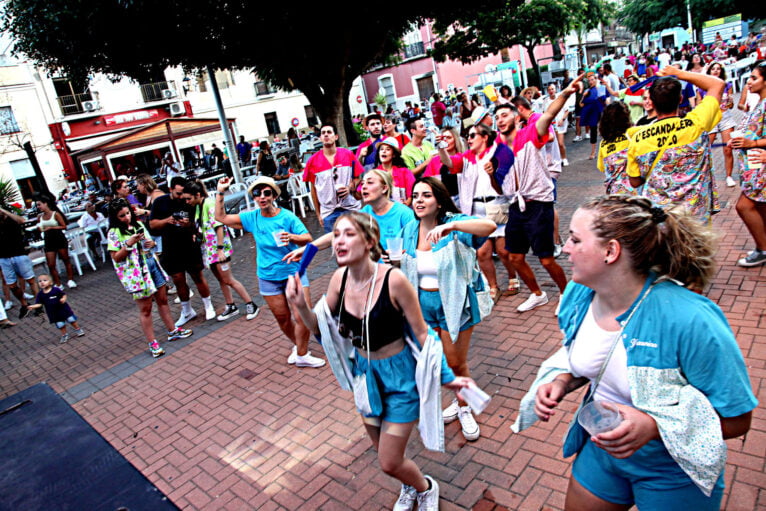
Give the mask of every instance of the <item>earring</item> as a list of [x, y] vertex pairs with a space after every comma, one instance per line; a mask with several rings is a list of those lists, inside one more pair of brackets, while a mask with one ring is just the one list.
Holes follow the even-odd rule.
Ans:
[[608, 259], [606, 259], [604, 260], [605, 264], [608, 264]]

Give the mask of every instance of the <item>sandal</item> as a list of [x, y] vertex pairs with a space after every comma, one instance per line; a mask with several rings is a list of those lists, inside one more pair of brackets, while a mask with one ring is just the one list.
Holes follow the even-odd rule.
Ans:
[[0, 329], [5, 329], [13, 327], [17, 325], [17, 324], [7, 319], [1, 322], [0, 323]]
[[499, 302], [501, 295], [499, 288], [494, 287], [496, 288], [490, 288], [490, 295], [495, 305]]
[[509, 286], [506, 294], [509, 296], [517, 295], [520, 291], [520, 283], [518, 279], [510, 279], [509, 282]]

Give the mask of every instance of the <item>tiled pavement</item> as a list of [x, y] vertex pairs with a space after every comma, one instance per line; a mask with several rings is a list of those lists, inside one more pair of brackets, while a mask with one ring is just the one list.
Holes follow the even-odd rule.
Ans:
[[[87, 272], [71, 295], [71, 304], [89, 335], [62, 345], [56, 344], [57, 332], [39, 320], [25, 319], [20, 327], [0, 333], [0, 397], [45, 380], [63, 394], [97, 430], [179, 506], [188, 509], [390, 509], [399, 491], [396, 482], [382, 473], [348, 394], [339, 391], [329, 369], [298, 369], [285, 363], [290, 348], [266, 308], [250, 323], [241, 318], [224, 323], [194, 323], [195, 337], [169, 345], [168, 355], [151, 360], [142, 342], [135, 308], [108, 267], [95, 273]], [[475, 329], [469, 360], [475, 380], [494, 398], [486, 412], [478, 417], [483, 436], [475, 443], [464, 442], [457, 423], [446, 426], [446, 453], [426, 452], [414, 434], [407, 453], [441, 484], [441, 509], [562, 509], [571, 460], [561, 459], [561, 441], [579, 395], [569, 397], [554, 420], [516, 435], [509, 430], [520, 400], [541, 362], [557, 348], [560, 338], [553, 313], [556, 302], [522, 315], [514, 309], [526, 296], [503, 298], [491, 316]], [[707, 294], [721, 306], [732, 325], [749, 368], [753, 388], [762, 403], [765, 399], [766, 341], [761, 333], [766, 291], [758, 285], [766, 279], [766, 267], [744, 270], [733, 263], [753, 244], [732, 207], [738, 191], [722, 187], [725, 208], [713, 221], [720, 238], [717, 275]], [[766, 510], [766, 415], [761, 407], [754, 412], [753, 426], [746, 439], [730, 439], [725, 510]], [[565, 233], [570, 215], [579, 202], [602, 191], [600, 176], [587, 158], [587, 144], [569, 144], [571, 163], [559, 181], [561, 229]], [[246, 237], [236, 241], [235, 275], [254, 291], [252, 238]], [[326, 287], [333, 264], [325, 251], [312, 269], [312, 295], [316, 300]], [[558, 295], [552, 282], [536, 263], [535, 270], [548, 294]], [[216, 303], [222, 303], [216, 283], [211, 283]], [[321, 354], [321, 347], [314, 343], [311, 349]], [[316, 234], [316, 221], [309, 225]]]

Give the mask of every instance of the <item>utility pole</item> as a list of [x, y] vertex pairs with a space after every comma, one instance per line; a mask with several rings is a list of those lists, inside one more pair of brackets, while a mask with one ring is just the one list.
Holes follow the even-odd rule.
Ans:
[[243, 181], [239, 166], [236, 144], [228, 125], [219, 90], [215, 76], [215, 72], [211, 66], [207, 64], [206, 68], [214, 97], [220, 125], [225, 140], [228, 147], [229, 161], [232, 167], [235, 183], [242, 183]]

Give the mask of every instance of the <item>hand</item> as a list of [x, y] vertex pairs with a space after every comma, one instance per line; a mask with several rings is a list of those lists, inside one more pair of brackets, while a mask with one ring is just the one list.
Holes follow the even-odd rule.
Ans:
[[746, 149], [751, 147], [752, 141], [743, 137], [738, 137], [736, 138], [731, 138], [729, 142], [729, 146], [736, 149]]
[[345, 186], [338, 188], [336, 188], [336, 194], [339, 199], [342, 199], [346, 197], [349, 193], [349, 188]]
[[755, 165], [762, 164], [766, 163], [766, 150], [760, 148], [749, 150], [747, 155], [748, 159], [748, 165]]
[[366, 146], [360, 150], [360, 158], [364, 158], [367, 156], [368, 152], [369, 146]]
[[126, 245], [131, 246], [135, 246], [143, 237], [143, 233], [138, 232], [140, 233], [136, 233], [129, 237], [127, 241], [126, 240]]
[[64, 296], [62, 296], [59, 300], [60, 303], [62, 304], [66, 303], [66, 297]]
[[454, 230], [453, 221], [452, 223], [439, 225], [427, 233], [426, 240], [431, 243], [436, 243], [446, 235]]
[[150, 250], [156, 246], [156, 243], [151, 239], [144, 239], [144, 247], [146, 250]]
[[305, 250], [307, 246], [303, 246], [291, 251], [285, 255], [282, 259], [283, 262], [291, 263], [300, 261]]
[[491, 161], [487, 161], [484, 165], [484, 169], [487, 174], [492, 175], [494, 172], [494, 167]]
[[288, 302], [293, 304], [296, 308], [300, 309], [307, 308], [302, 285], [297, 271], [295, 274], [288, 278], [285, 294]]
[[222, 177], [224, 178], [219, 179], [217, 185], [217, 191], [220, 195], [221, 194], [225, 193], [229, 188], [231, 184], [231, 178], [226, 177]]
[[666, 76], [678, 76], [682, 72], [680, 68], [675, 66], [669, 65], [658, 71], [657, 71], [656, 75], [661, 77]]
[[660, 437], [656, 422], [651, 416], [635, 408], [624, 405], [609, 403], [613, 407], [618, 409], [623, 418], [623, 422], [613, 430], [591, 437], [595, 444], [615, 458], [622, 459], [629, 457], [650, 441]]
[[220, 262], [224, 261], [226, 258], [225, 254], [223, 249], [217, 249], [216, 254], [217, 256], [217, 260]]
[[467, 377], [456, 376], [454, 380], [444, 385], [446, 388], [457, 391], [461, 389], [466, 388], [472, 384], [475, 385], [474, 379]]
[[582, 73], [571, 82], [563, 92], [567, 93], [569, 95], [576, 93], [581, 90], [581, 83], [584, 77], [585, 77], [585, 73]]
[[540, 420], [546, 422], [555, 414], [555, 409], [557, 406], [566, 395], [566, 383], [562, 380], [556, 379], [551, 382], [541, 385], [538, 389], [535, 398], [535, 404], [534, 411]]
[[183, 227], [186, 227], [190, 225], [190, 221], [189, 218], [183, 218], [176, 220], [176, 225]]
[[280, 239], [282, 243], [288, 243], [288, 244], [292, 242], [292, 234], [288, 232], [284, 231], [280, 233]]

